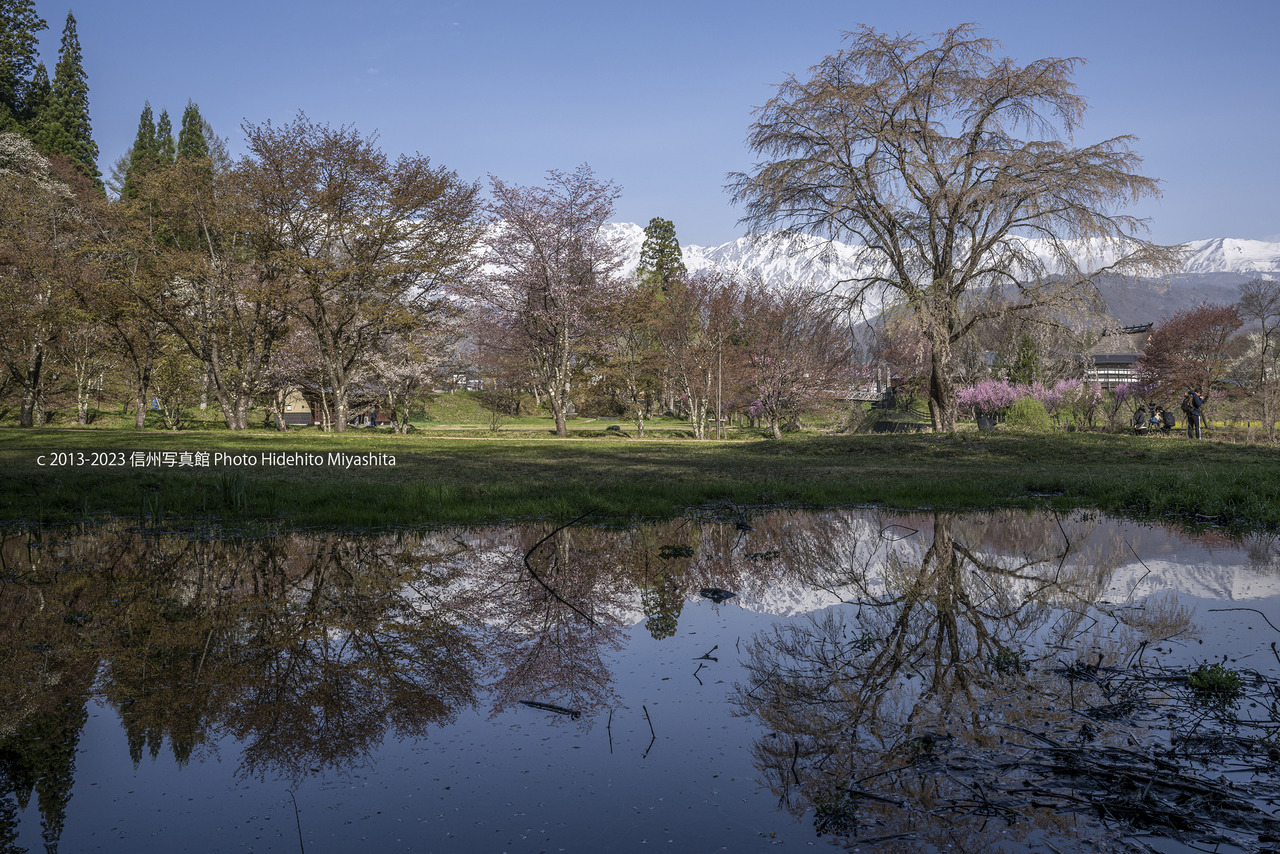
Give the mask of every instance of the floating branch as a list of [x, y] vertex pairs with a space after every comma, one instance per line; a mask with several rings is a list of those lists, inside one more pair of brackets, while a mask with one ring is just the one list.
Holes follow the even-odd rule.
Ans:
[[576, 721], [581, 715], [580, 711], [559, 706], [535, 701], [519, 701], [522, 705], [540, 710], [562, 715], [567, 716]]

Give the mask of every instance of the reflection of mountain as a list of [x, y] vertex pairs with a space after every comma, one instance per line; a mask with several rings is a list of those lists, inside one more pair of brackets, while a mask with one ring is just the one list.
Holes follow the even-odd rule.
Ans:
[[1280, 539], [1274, 535], [1256, 534], [1241, 542], [1234, 542], [1212, 534], [1191, 537], [1163, 528], [1122, 524], [1113, 528], [1127, 544], [1123, 562], [1116, 568], [1108, 595], [1113, 598], [1141, 597], [1164, 591], [1172, 591], [1209, 600], [1236, 601], [1280, 597], [1280, 563], [1275, 559]]
[[1172, 591], [1204, 599], [1234, 601], [1280, 597], [1280, 576], [1261, 574], [1234, 555], [1228, 555], [1227, 559], [1240, 560], [1235, 565], [1226, 565], [1210, 562], [1185, 562], [1158, 558], [1144, 559], [1142, 564], [1135, 562], [1118, 567], [1112, 579], [1111, 595], [1143, 597], [1163, 591]]

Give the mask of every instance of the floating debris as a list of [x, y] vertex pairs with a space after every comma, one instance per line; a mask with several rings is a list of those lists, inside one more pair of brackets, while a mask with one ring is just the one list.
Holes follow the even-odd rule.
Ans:
[[532, 708], [570, 717], [571, 719], [576, 720], [583, 714], [579, 711], [551, 704], [544, 703], [536, 701], [518, 701], [523, 705]]
[[717, 588], [702, 588], [698, 593], [703, 597], [709, 599], [717, 604], [719, 604], [737, 595], [733, 592]]

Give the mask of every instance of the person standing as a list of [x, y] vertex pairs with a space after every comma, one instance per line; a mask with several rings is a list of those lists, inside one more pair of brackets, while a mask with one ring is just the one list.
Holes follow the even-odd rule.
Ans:
[[1202, 422], [1202, 409], [1205, 397], [1201, 395], [1198, 389], [1189, 389], [1184, 397], [1182, 407], [1187, 416], [1187, 424], [1188, 438], [1195, 439], [1202, 439], [1202, 434], [1201, 426]]

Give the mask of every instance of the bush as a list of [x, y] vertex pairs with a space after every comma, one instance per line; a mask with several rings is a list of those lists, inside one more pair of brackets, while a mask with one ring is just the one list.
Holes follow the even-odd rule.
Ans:
[[1035, 432], [1049, 432], [1052, 428], [1052, 422], [1043, 403], [1033, 398], [1027, 397], [1016, 400], [1008, 411], [1005, 421], [1007, 427]]

